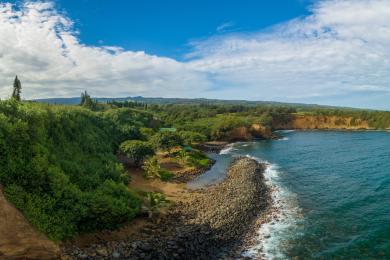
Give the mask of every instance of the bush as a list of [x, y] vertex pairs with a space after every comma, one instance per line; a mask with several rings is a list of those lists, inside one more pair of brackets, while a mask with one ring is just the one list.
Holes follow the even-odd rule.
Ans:
[[136, 166], [140, 165], [146, 157], [153, 155], [154, 155], [154, 151], [153, 146], [148, 143], [143, 141], [135, 140], [130, 140], [123, 142], [120, 146], [120, 152], [127, 156]]
[[124, 185], [120, 183], [116, 183], [110, 180], [107, 180], [94, 191], [87, 194], [85, 200], [87, 211], [87, 216], [83, 219], [83, 223], [80, 223], [83, 231], [89, 231], [97, 229], [111, 229], [119, 227], [119, 225], [134, 218], [139, 211], [141, 206], [141, 200], [135, 195], [129, 192], [128, 188]]
[[190, 165], [197, 168], [206, 168], [210, 166], [211, 162], [211, 160], [203, 153], [201, 151], [193, 150], [192, 152], [188, 153], [188, 157], [187, 161], [189, 165]]
[[200, 133], [189, 131], [180, 131], [179, 133], [183, 140], [184, 144], [189, 145], [193, 144], [194, 143], [205, 142], [207, 139], [208, 138], [204, 135]]
[[183, 144], [183, 140], [181, 136], [178, 133], [174, 132], [162, 132], [155, 134], [151, 139], [151, 143], [158, 149], [166, 150], [170, 151], [173, 147], [179, 146]]
[[142, 140], [146, 141], [150, 139], [155, 133], [155, 131], [151, 128], [141, 127], [139, 130], [141, 137]]
[[163, 181], [167, 181], [171, 179], [174, 175], [174, 174], [167, 170], [165, 170], [161, 169], [159, 172], [160, 179]]
[[152, 156], [145, 160], [143, 167], [142, 167], [144, 171], [144, 176], [147, 178], [159, 178], [163, 181], [166, 181], [170, 179], [174, 176], [171, 172], [167, 171], [168, 170], [161, 169], [160, 165], [156, 156]]
[[152, 217], [153, 213], [157, 212], [159, 208], [168, 204], [169, 202], [165, 197], [163, 194], [156, 192], [147, 192], [146, 194], [147, 202], [147, 206], [149, 214], [149, 217]]
[[158, 177], [160, 178], [160, 174], [161, 168], [156, 156], [152, 156], [152, 157], [147, 158], [144, 162], [143, 168], [145, 177], [147, 178], [151, 178]]

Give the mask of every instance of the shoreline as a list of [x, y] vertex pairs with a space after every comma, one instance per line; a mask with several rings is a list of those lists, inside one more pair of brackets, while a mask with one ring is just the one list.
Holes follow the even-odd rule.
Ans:
[[196, 190], [184, 190], [181, 200], [172, 205], [166, 214], [161, 216], [156, 216], [152, 219], [150, 224], [135, 236], [122, 241], [113, 241], [102, 244], [95, 244], [85, 248], [69, 247], [64, 250], [65, 259], [92, 259], [98, 256], [104, 259], [126, 258], [159, 259], [172, 259], [195, 258], [201, 259], [214, 258], [234, 258], [241, 257], [242, 247], [247, 245], [249, 237], [254, 237], [260, 225], [265, 222], [272, 206], [271, 191], [267, 185], [264, 177], [265, 165], [247, 157], [239, 157], [234, 160], [229, 167], [226, 178], [220, 183]]

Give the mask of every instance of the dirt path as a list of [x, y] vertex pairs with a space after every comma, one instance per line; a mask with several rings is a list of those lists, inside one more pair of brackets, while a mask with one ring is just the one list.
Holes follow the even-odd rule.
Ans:
[[59, 252], [58, 246], [44, 236], [36, 232], [33, 228], [27, 221], [22, 214], [7, 201], [2, 192], [0, 187], [0, 259], [56, 259]]

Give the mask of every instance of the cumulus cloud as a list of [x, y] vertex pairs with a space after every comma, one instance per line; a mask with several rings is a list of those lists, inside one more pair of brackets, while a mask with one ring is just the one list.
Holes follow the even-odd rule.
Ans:
[[0, 94], [3, 98], [10, 95], [12, 81], [15, 74], [19, 75], [24, 85], [23, 94], [28, 98], [78, 95], [83, 89], [88, 89], [91, 94], [98, 96], [146, 95], [163, 96], [182, 96], [195, 94], [197, 90], [201, 91], [208, 88], [207, 78], [201, 73], [188, 69], [186, 64], [178, 62], [170, 58], [153, 56], [140, 52], [126, 51], [119, 47], [113, 46], [96, 47], [81, 44], [76, 33], [72, 28], [73, 24], [71, 20], [56, 11], [52, 3], [48, 2], [24, 3], [19, 9], [8, 3], [0, 4]]
[[[381, 105], [378, 101], [382, 103], [390, 98], [390, 62], [390, 1], [372, 0], [355, 0], [351, 1], [336, 0], [319, 2], [312, 7], [312, 15], [306, 17], [293, 20], [262, 32], [247, 34], [238, 34], [211, 38], [205, 41], [194, 43], [194, 51], [187, 56], [192, 59], [191, 65], [210, 75], [217, 82], [224, 82], [225, 93], [243, 98], [314, 102], [331, 103], [342, 97], [346, 105], [377, 107]], [[357, 96], [364, 95], [377, 96], [364, 104], [361, 97], [357, 103]], [[220, 91], [218, 86], [209, 94], [217, 96]], [[383, 106], [389, 108], [389, 104]], [[246, 93], [240, 92], [245, 89]], [[347, 95], [351, 97], [349, 101]]]
[[[311, 15], [293, 20], [259, 32], [217, 35], [202, 41], [192, 42], [193, 50], [186, 54], [183, 62], [166, 57], [153, 56], [142, 52], [134, 52], [115, 46], [96, 47], [82, 44], [73, 28], [73, 22], [57, 11], [51, 2], [24, 3], [19, 9], [8, 3], [0, 4], [0, 97], [7, 97], [10, 92], [10, 80], [15, 74], [19, 74], [25, 87], [23, 92], [25, 97], [74, 96], [86, 88], [95, 96], [123, 96], [132, 95], [198, 97], [305, 102], [366, 107], [389, 108], [390, 90], [390, 1], [384, 0], [329, 0], [318, 2], [311, 7]], [[221, 25], [218, 31], [225, 30], [229, 25]]]

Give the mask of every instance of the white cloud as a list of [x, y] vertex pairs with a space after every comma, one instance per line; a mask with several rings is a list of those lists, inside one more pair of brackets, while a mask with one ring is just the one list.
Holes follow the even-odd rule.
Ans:
[[234, 22], [230, 21], [228, 22], [223, 23], [216, 28], [216, 30], [218, 33], [222, 33], [230, 31], [235, 24]]
[[72, 21], [56, 11], [52, 3], [44, 3], [25, 3], [20, 10], [15, 10], [11, 4], [0, 4], [0, 94], [3, 98], [10, 95], [12, 82], [14, 75], [18, 74], [22, 80], [24, 96], [28, 98], [78, 95], [84, 89], [88, 89], [92, 95], [101, 96], [146, 95], [161, 96], [183, 96], [195, 94], [197, 90], [201, 91], [208, 88], [208, 82], [203, 74], [188, 69], [187, 65], [168, 58], [148, 55], [143, 52], [126, 51], [119, 47], [113, 46], [96, 47], [81, 44], [77, 37], [77, 33], [72, 30]]
[[[170, 58], [154, 56], [139, 52], [128, 51], [116, 46], [88, 46], [80, 43], [71, 20], [56, 11], [51, 3], [27, 3], [17, 10], [10, 4], [0, 4], [0, 97], [8, 97], [14, 75], [19, 73], [24, 87], [23, 93], [26, 98], [57, 96], [74, 96], [86, 88], [95, 96], [116, 96], [139, 95], [153, 96], [208, 97], [234, 99], [271, 100], [301, 102], [312, 102], [367, 107], [390, 108], [390, 73], [390, 0], [330, 0], [320, 2], [312, 6], [312, 14], [257, 33], [226, 34], [193, 43], [193, 51], [186, 53], [186, 61], [178, 61]], [[219, 31], [226, 29], [230, 24], [220, 25]]]
[[[390, 98], [390, 1], [372, 0], [354, 0], [348, 1], [336, 0], [334, 1], [323, 1], [313, 6], [311, 15], [307, 17], [296, 19], [263, 32], [247, 34], [238, 34], [211, 38], [205, 41], [194, 43], [194, 52], [187, 55], [192, 59], [190, 63], [193, 67], [211, 75], [216, 82], [224, 82], [230, 95], [243, 98], [294, 101], [316, 102], [327, 99], [350, 94], [352, 100], [344, 99], [345, 103], [356, 105], [353, 101], [357, 94], [364, 95], [368, 92]], [[368, 103], [362, 103], [358, 106], [381, 107], [390, 108], [389, 104]], [[221, 91], [217, 88], [209, 94], [216, 96]]]

